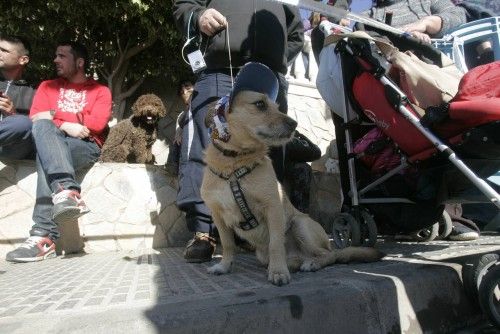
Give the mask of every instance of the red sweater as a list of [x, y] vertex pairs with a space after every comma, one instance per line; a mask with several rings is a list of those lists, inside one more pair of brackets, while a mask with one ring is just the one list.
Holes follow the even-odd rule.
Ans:
[[90, 138], [95, 141], [98, 146], [102, 148], [108, 128], [108, 122], [111, 117], [112, 100], [110, 90], [105, 86], [90, 78], [86, 82], [77, 84], [70, 83], [62, 78], [58, 79], [43, 81], [38, 88], [34, 97], [30, 112], [30, 118], [38, 112], [55, 110], [53, 121], [58, 128], [65, 122], [79, 123], [87, 127], [90, 132]]

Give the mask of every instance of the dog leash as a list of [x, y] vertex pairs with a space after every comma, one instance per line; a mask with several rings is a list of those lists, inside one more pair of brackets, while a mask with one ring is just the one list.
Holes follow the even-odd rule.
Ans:
[[258, 226], [259, 224], [257, 220], [251, 211], [248, 205], [243, 193], [240, 185], [239, 180], [240, 179], [251, 172], [260, 164], [255, 163], [250, 167], [246, 166], [239, 168], [234, 171], [228, 176], [218, 173], [209, 167], [210, 171], [214, 174], [227, 181], [229, 181], [231, 191], [236, 202], [245, 220], [239, 223], [241, 229], [247, 231], [252, 229]]

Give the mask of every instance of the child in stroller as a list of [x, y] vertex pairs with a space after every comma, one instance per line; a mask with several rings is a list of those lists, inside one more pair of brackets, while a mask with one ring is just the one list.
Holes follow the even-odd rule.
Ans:
[[[489, 184], [477, 176], [486, 177], [498, 171], [500, 166], [500, 143], [498, 132], [500, 121], [500, 95], [498, 91], [488, 91], [480, 103], [477, 95], [465, 96], [472, 83], [484, 83], [485, 74], [493, 75], [490, 87], [498, 88], [493, 83], [500, 70], [500, 62], [491, 64], [480, 72], [482, 81], [464, 80], [457, 97], [453, 91], [441, 101], [432, 98], [437, 95], [427, 90], [421, 93], [421, 79], [414, 79], [417, 85], [408, 91], [405, 79], [397, 83], [391, 79], [390, 65], [385, 57], [379, 57], [383, 50], [389, 56], [399, 52], [383, 43], [375, 44], [373, 39], [355, 33], [332, 39], [336, 44], [323, 49], [317, 85], [322, 96], [333, 111], [338, 146], [342, 188], [345, 200], [343, 213], [337, 216], [333, 223], [333, 237], [339, 247], [351, 244], [375, 244], [378, 226], [392, 233], [415, 231], [432, 226], [431, 234], [436, 234], [439, 220], [449, 224], [449, 217], [443, 210], [445, 201], [459, 203], [467, 200], [461, 194], [473, 184], [492, 202], [500, 208], [499, 195]], [[431, 47], [423, 47], [417, 42], [413, 47], [442, 67], [444, 58]], [[331, 67], [341, 75], [342, 80], [334, 81]], [[431, 102], [426, 104], [416, 100], [431, 97]], [[390, 39], [404, 38], [407, 46], [409, 38], [393, 35]], [[405, 78], [409, 74], [399, 71], [397, 78]], [[458, 159], [455, 150], [471, 167], [467, 167], [463, 160]], [[418, 103], [424, 110], [413, 104]]]

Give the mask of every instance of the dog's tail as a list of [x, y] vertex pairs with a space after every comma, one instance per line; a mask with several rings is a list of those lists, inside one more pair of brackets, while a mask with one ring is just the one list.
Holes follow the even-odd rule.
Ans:
[[386, 255], [382, 252], [375, 248], [369, 247], [346, 247], [348, 248], [336, 249], [332, 250], [326, 254], [323, 255], [316, 258], [321, 268], [337, 263], [364, 262], [374, 262], [378, 261]]
[[335, 254], [335, 262], [338, 263], [363, 262], [373, 262], [378, 261], [383, 258], [386, 254], [375, 248], [369, 247], [348, 247], [341, 249], [337, 249], [332, 252]]
[[322, 255], [315, 258], [321, 268], [338, 263], [365, 262], [374, 262], [378, 261], [383, 258], [386, 254], [382, 252], [375, 248], [367, 247], [349, 247], [342, 249], [334, 249], [327, 253]]

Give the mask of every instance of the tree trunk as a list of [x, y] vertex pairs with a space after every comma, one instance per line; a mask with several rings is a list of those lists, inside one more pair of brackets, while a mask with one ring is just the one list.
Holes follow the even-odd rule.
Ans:
[[122, 119], [125, 111], [126, 99], [134, 93], [144, 81], [144, 77], [131, 84], [126, 82], [126, 76], [128, 69], [130, 59], [145, 49], [149, 47], [157, 40], [157, 36], [153, 36], [146, 42], [130, 47], [129, 41], [123, 49], [119, 40], [117, 38], [117, 42], [119, 49], [119, 54], [113, 59], [110, 71], [107, 71], [102, 73], [106, 79], [113, 98], [113, 118], [119, 121]]

